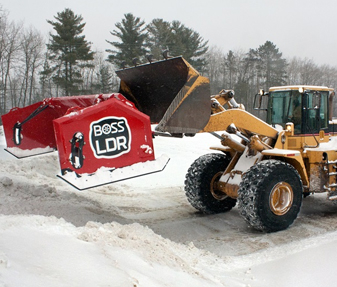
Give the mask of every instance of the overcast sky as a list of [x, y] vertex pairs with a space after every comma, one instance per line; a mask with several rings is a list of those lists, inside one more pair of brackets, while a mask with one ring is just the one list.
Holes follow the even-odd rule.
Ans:
[[198, 32], [204, 39], [209, 41], [209, 46], [216, 46], [220, 48], [226, 53], [230, 50], [236, 50], [240, 49], [246, 51], [250, 48], [257, 48], [268, 40], [273, 42], [287, 59], [294, 56], [311, 59], [318, 64], [326, 64], [337, 66], [337, 37], [336, 24], [337, 0], [331, 0], [225, 0], [211, 0], [205, 1], [193, 0], [170, 0], [166, 1], [156, 0], [59, 0], [52, 1], [46, 0], [0, 0], [3, 9], [9, 11], [9, 20], [22, 21], [26, 27], [33, 26], [46, 36], [53, 30], [46, 20], [54, 20], [54, 16], [66, 8], [72, 9], [75, 14], [80, 14], [86, 23], [84, 34], [87, 40], [93, 43], [93, 47], [103, 51], [112, 47], [104, 40], [115, 41], [110, 33], [115, 27], [115, 23], [120, 22], [126, 13], [131, 13], [148, 23], [155, 18], [161, 18], [167, 21], [178, 20], [188, 27]]

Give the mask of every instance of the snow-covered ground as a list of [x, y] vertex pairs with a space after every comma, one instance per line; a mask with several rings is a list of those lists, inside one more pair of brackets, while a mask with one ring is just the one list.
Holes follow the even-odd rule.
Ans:
[[197, 213], [187, 202], [183, 191], [184, 177], [189, 166], [198, 156], [210, 152], [208, 146], [219, 143], [216, 138], [208, 134], [201, 134], [194, 137], [181, 139], [163, 138], [154, 139], [156, 156], [165, 154], [172, 158], [163, 172], [79, 192], [55, 176], [59, 173], [57, 152], [19, 160], [4, 151], [5, 143], [1, 127], [0, 132], [0, 286], [12, 287], [23, 286], [82, 286], [124, 286], [128, 287], [197, 286], [276, 286], [336, 286], [334, 275], [337, 269], [335, 264], [337, 256], [337, 205], [327, 200], [325, 194], [310, 196], [304, 199], [302, 209], [296, 222], [287, 230], [270, 234], [256, 232], [248, 227], [235, 208], [228, 213], [208, 216]]

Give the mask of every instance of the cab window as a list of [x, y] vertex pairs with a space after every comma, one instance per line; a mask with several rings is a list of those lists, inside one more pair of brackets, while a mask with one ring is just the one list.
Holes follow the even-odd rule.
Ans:
[[269, 98], [267, 120], [268, 123], [274, 126], [279, 125], [285, 128], [285, 124], [289, 121], [294, 123], [295, 134], [308, 133], [318, 133], [320, 129], [328, 128], [328, 91], [317, 92], [315, 91], [310, 91], [302, 94], [297, 90], [290, 90], [286, 91], [279, 91], [271, 92]]
[[284, 128], [287, 121], [286, 119], [286, 115], [289, 108], [289, 104], [290, 96], [291, 91], [282, 91], [278, 92], [274, 92], [270, 93], [268, 109], [267, 121], [269, 124], [276, 125], [280, 125]]
[[306, 111], [305, 120], [306, 124], [305, 128], [306, 132], [319, 132], [320, 129], [324, 129], [328, 128], [328, 91], [318, 92], [314, 91], [310, 91], [305, 94], [306, 100]]

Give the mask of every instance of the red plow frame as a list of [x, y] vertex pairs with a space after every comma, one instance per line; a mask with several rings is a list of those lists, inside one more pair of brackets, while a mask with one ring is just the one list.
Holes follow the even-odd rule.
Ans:
[[[105, 95], [97, 95], [51, 98], [23, 108], [15, 108], [2, 117], [7, 146], [7, 150], [18, 158], [30, 156], [51, 151], [58, 149], [62, 178], [79, 189], [83, 189], [153, 172], [160, 171], [165, 167], [168, 159], [155, 162], [150, 117], [136, 109], [133, 103], [125, 99], [120, 93]], [[96, 182], [94, 177], [89, 177], [99, 170], [104, 170], [106, 174]], [[138, 164], [138, 168], [133, 167], [133, 172], [121, 173], [120, 168], [127, 167]], [[153, 162], [144, 166], [138, 163]]]

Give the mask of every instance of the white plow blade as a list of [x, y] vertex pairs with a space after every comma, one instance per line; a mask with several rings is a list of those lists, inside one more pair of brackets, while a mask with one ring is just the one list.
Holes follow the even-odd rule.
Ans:
[[158, 158], [152, 161], [142, 162], [138, 163], [128, 166], [114, 169], [102, 167], [93, 174], [83, 174], [79, 177], [75, 172], [69, 172], [64, 175], [56, 175], [61, 178], [79, 190], [83, 190], [107, 184], [120, 181], [137, 177], [162, 171], [166, 166], [170, 159], [165, 155], [163, 155]]

